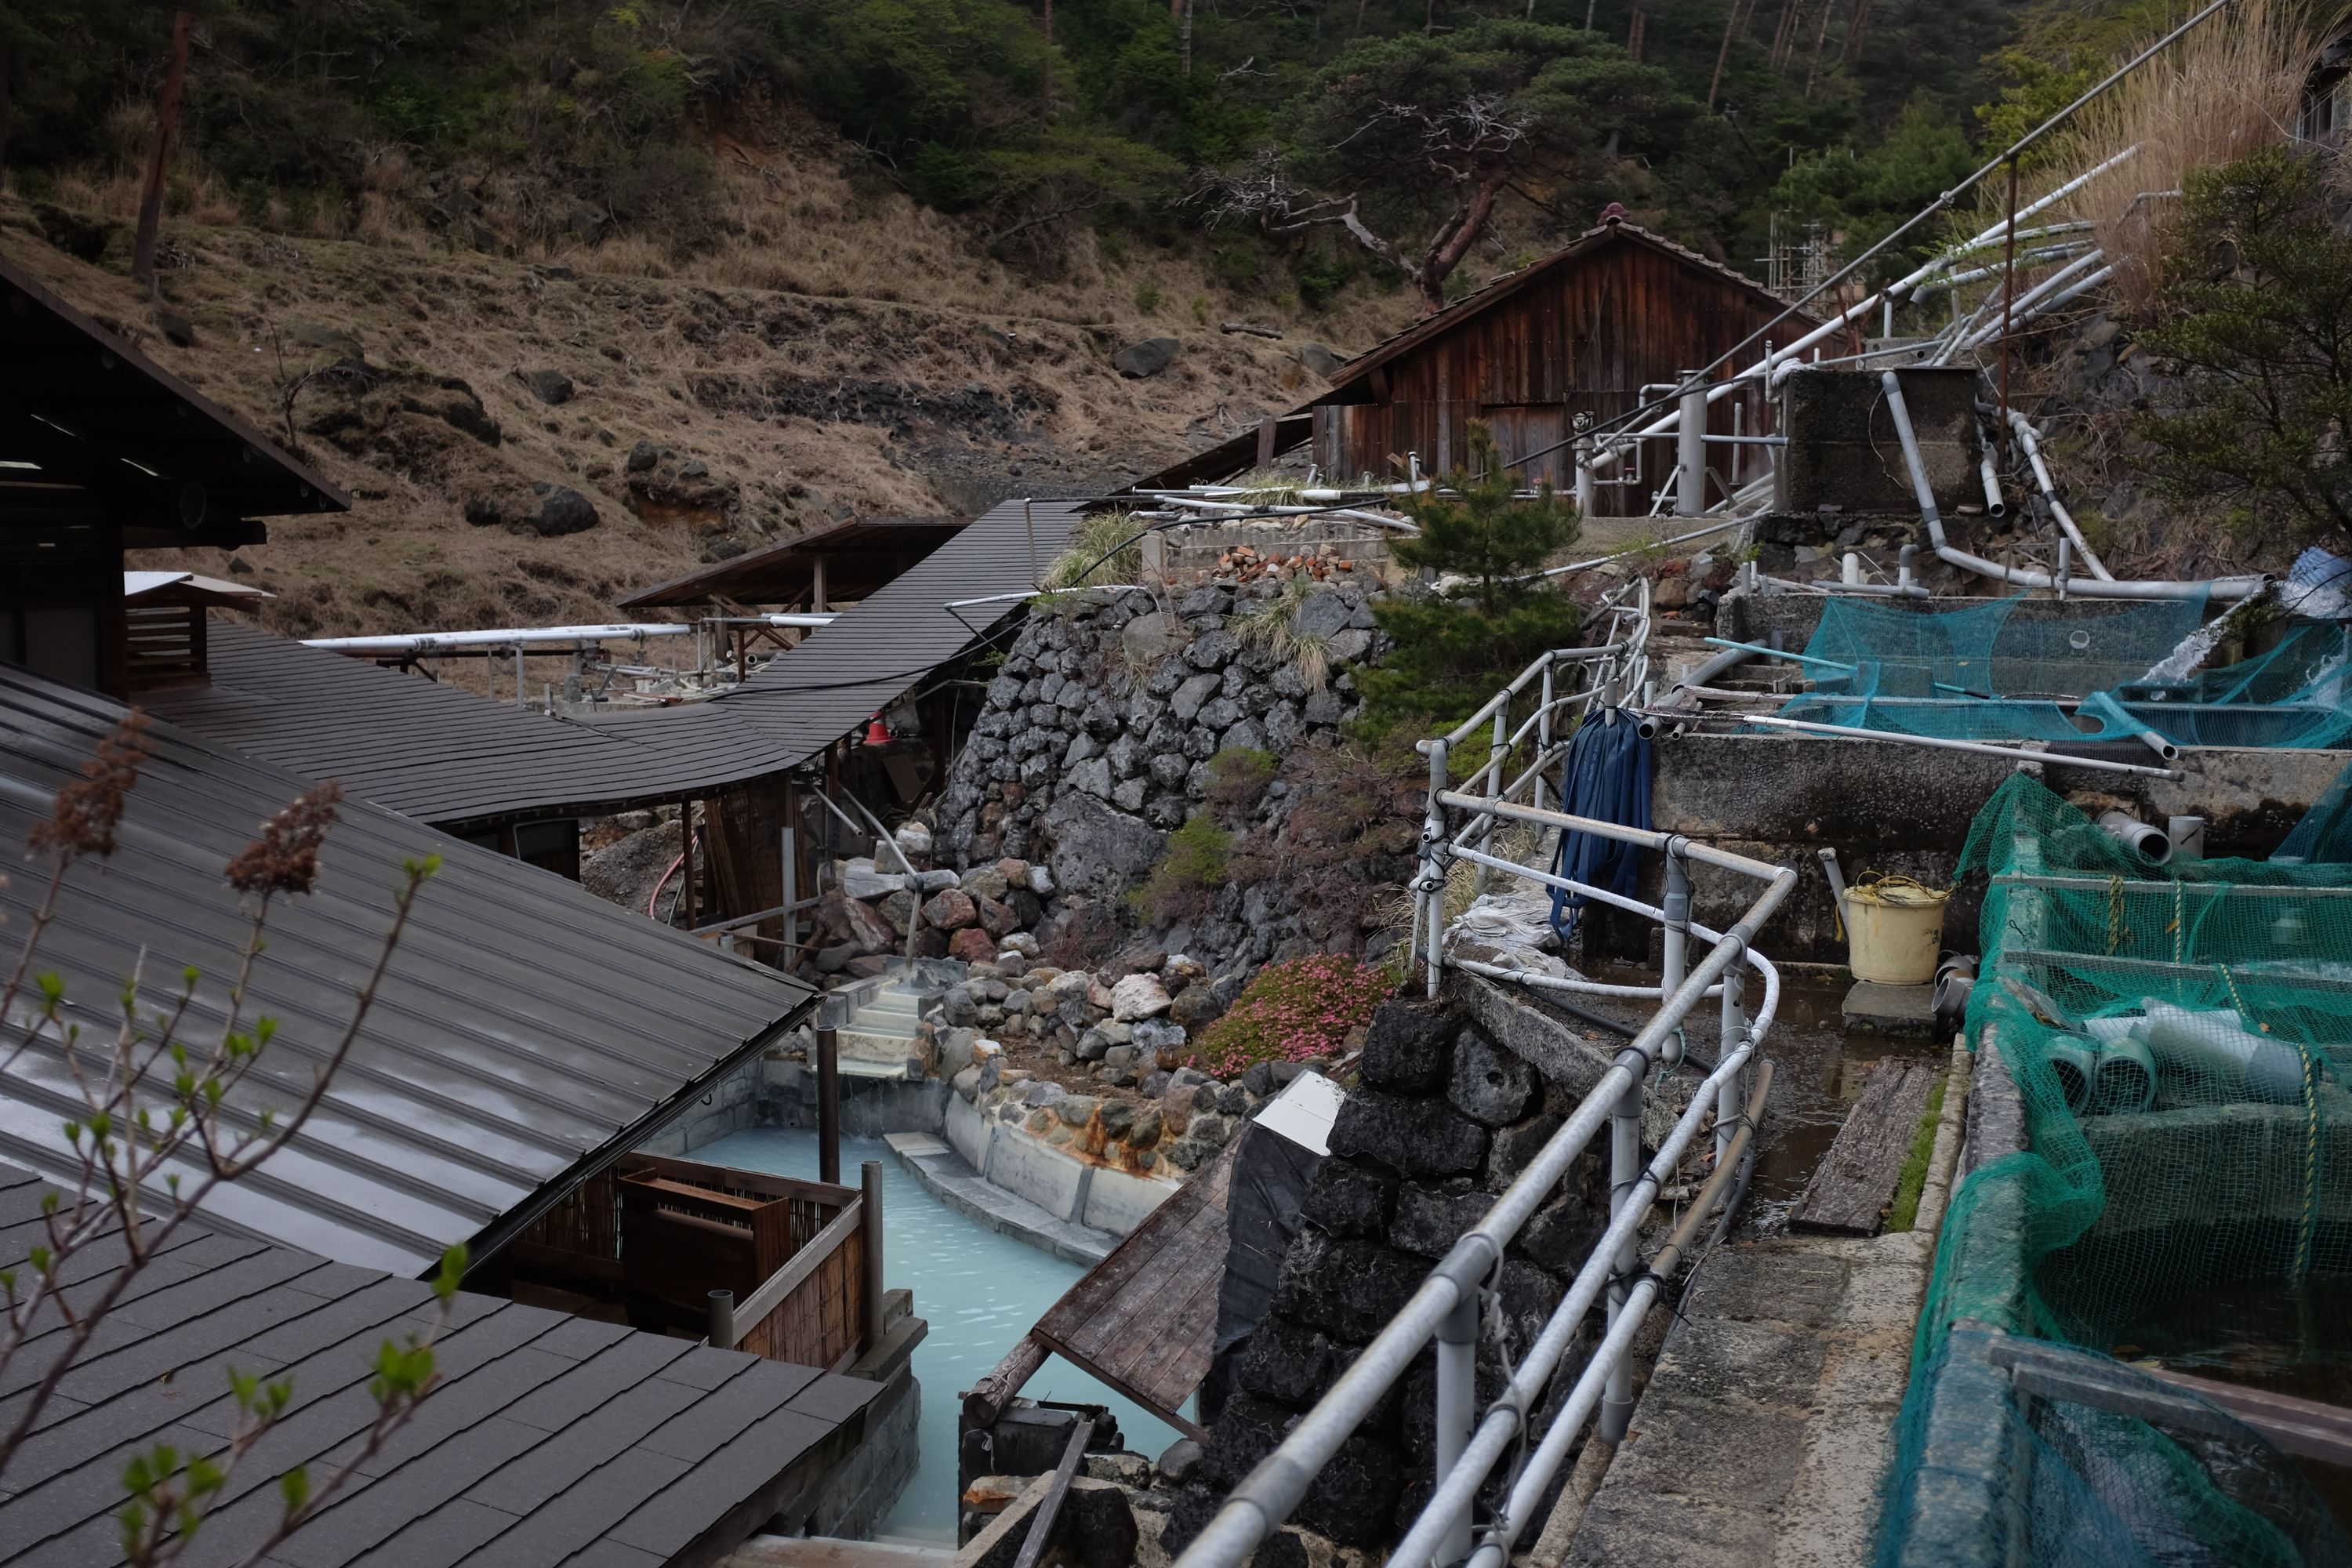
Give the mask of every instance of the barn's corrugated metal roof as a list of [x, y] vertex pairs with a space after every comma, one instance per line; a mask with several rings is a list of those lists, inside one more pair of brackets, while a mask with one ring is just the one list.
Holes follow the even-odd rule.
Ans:
[[789, 767], [799, 756], [752, 730], [709, 716], [701, 704], [646, 710], [631, 724], [581, 723], [541, 715], [348, 656], [316, 648], [215, 617], [209, 631], [210, 685], [161, 690], [143, 700], [152, 711], [205, 736], [310, 778], [336, 778], [359, 797], [436, 825], [455, 826], [522, 814], [590, 815], [656, 800], [682, 798]]
[[860, 605], [753, 674], [742, 686], [706, 705], [738, 718], [765, 738], [781, 741], [802, 757], [810, 756], [891, 702], [1021, 606], [1021, 595], [1034, 592], [1038, 581], [1069, 543], [1087, 503], [1072, 500], [1006, 501], [973, 521], [950, 542]]
[[[487, 1252], [579, 1179], [635, 1144], [781, 1029], [812, 994], [805, 985], [605, 903], [563, 878], [456, 840], [377, 805], [352, 801], [328, 843], [317, 891], [278, 907], [245, 1012], [280, 1019], [279, 1041], [232, 1100], [240, 1116], [299, 1101], [316, 1063], [346, 1025], [353, 994], [388, 927], [404, 858], [438, 852], [445, 864], [425, 890], [367, 1022], [310, 1127], [262, 1171], [209, 1201], [207, 1222], [362, 1266], [419, 1274], [453, 1241]], [[306, 778], [159, 721], [113, 857], [77, 866], [42, 946], [42, 963], [68, 978], [75, 1021], [108, 1037], [122, 979], [143, 962], [151, 984], [167, 987], [184, 965], [203, 971], [187, 1026], [197, 1037], [219, 1026], [247, 923], [221, 871], [266, 818], [308, 786]], [[123, 711], [109, 700], [0, 665], [0, 841], [20, 843]], [[79, 1103], [54, 1046], [25, 1053], [0, 1086], [0, 1155], [52, 1173], [64, 1168], [63, 1121]], [[0, 891], [8, 942], [20, 941], [47, 878], [20, 871]]]
[[[882, 1385], [461, 1291], [434, 1351], [440, 1383], [378, 1456], [263, 1562], [279, 1568], [328, 1568], [355, 1561], [541, 1568], [584, 1560], [622, 1568], [713, 1560], [755, 1531], [793, 1468], [846, 1425], [856, 1436]], [[354, 1452], [376, 1408], [364, 1391], [379, 1344], [422, 1331], [436, 1316], [429, 1285], [189, 1225], [178, 1232], [58, 1386], [37, 1433], [14, 1454], [0, 1510], [0, 1560], [39, 1567], [121, 1563], [121, 1472], [131, 1456], [167, 1442], [189, 1457], [223, 1455], [236, 1423], [229, 1372], [292, 1381], [292, 1399], [281, 1418], [240, 1463], [181, 1563], [201, 1568], [244, 1560], [284, 1514], [276, 1479], [292, 1465]], [[0, 1267], [20, 1268], [40, 1237], [39, 1203], [48, 1183], [0, 1164]], [[53, 1325], [19, 1349], [15, 1382], [46, 1369], [65, 1331]]]

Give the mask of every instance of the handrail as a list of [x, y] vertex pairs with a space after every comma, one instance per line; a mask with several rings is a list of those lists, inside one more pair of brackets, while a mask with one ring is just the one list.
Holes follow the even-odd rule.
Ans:
[[[1433, 1341], [1437, 1340], [1438, 1487], [1391, 1561], [1406, 1568], [1456, 1561], [1471, 1553], [1467, 1507], [1543, 1397], [1587, 1311], [1608, 1292], [1611, 1332], [1580, 1375], [1570, 1406], [1511, 1493], [1514, 1507], [1477, 1549], [1483, 1558], [1507, 1550], [1525, 1523], [1523, 1499], [1547, 1490], [1569, 1443], [1605, 1392], [1603, 1435], [1615, 1441], [1630, 1411], [1631, 1370], [1625, 1353], [1656, 1287], [1630, 1283], [1639, 1227], [1712, 1112], [1717, 1168], [1705, 1208], [1710, 1206], [1748, 1150], [1738, 1090], [1777, 1012], [1780, 977], [1752, 941], [1797, 884], [1796, 871], [1668, 834], [1513, 802], [1536, 768], [1504, 790], [1496, 759], [1473, 775], [1485, 793], [1450, 787], [1448, 752], [1489, 718], [1505, 732], [1512, 699], [1555, 665], [1547, 653], [1451, 734], [1418, 743], [1429, 762], [1430, 784], [1415, 890], [1412, 956], [1424, 963], [1433, 996], [1444, 966], [1542, 987], [1572, 984], [1445, 955], [1444, 874], [1451, 860], [1589, 896], [1663, 921], [1666, 960], [1657, 988], [1622, 987], [1622, 992], [1660, 1002], [1565, 1121], [1319, 1400], [1235, 1488], [1180, 1559], [1176, 1568], [1237, 1568], [1304, 1499], [1315, 1478]], [[1472, 1354], [1483, 1287], [1513, 1240], [1607, 1123], [1612, 1131], [1612, 1220], [1505, 1388], [1473, 1427]], [[1666, 901], [1654, 906], [1475, 848], [1503, 821], [1661, 849], [1667, 858]], [[1721, 1004], [1724, 1042], [1717, 1060], [1647, 1165], [1640, 1160], [1643, 1086], [1693, 1009], [1709, 997]], [[1720, 932], [1689, 921], [1689, 863], [1716, 867], [1764, 883], [1738, 921]], [[1593, 664], [1593, 692], [1628, 682], [1645, 667], [1646, 617], [1616, 655]], [[1762, 1002], [1751, 1024], [1743, 1012], [1746, 973], [1762, 980]], [[1686, 947], [1692, 936], [1710, 945], [1692, 962]], [[1525, 727], [1495, 750], [1497, 760], [1525, 735]], [[1545, 731], [1538, 768], [1556, 751]], [[1541, 712], [1560, 704], [1547, 684]], [[1686, 1245], [1697, 1210], [1674, 1243]]]

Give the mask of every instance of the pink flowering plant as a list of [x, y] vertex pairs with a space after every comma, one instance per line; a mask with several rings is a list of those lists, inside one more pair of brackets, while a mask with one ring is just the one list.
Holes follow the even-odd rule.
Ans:
[[1394, 970], [1337, 954], [1316, 954], [1263, 966], [1226, 1013], [1203, 1030], [1194, 1047], [1193, 1064], [1214, 1078], [1228, 1079], [1264, 1060], [1300, 1061], [1338, 1053], [1349, 1033], [1366, 1025], [1378, 1005], [1393, 995], [1398, 981]]

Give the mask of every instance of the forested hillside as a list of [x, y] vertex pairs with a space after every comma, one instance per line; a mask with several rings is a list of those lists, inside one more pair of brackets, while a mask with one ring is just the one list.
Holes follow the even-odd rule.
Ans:
[[[673, 263], [747, 237], [728, 179], [797, 117], [838, 132], [840, 172], [860, 194], [898, 193], [958, 222], [978, 250], [1020, 271], [1046, 275], [1087, 240], [1116, 265], [1139, 247], [1193, 250], [1228, 290], [1319, 309], [1360, 279], [1381, 291], [1416, 280], [1428, 299], [1459, 291], [1622, 200], [1641, 221], [1738, 265], [1762, 257], [1772, 224], [1863, 233], [1914, 208], [1968, 164], [1982, 104], [2009, 89], [2038, 101], [2072, 80], [2071, 46], [2090, 60], [2128, 28], [2068, 8], [2040, 23], [2004, 0], [232, 0], [198, 7], [173, 205], [321, 237], [434, 229], [467, 247], [537, 256], [647, 238]], [[37, 198], [134, 179], [168, 49], [170, 6], [149, 0], [0, 0], [8, 103], [5, 157], [16, 190]]]

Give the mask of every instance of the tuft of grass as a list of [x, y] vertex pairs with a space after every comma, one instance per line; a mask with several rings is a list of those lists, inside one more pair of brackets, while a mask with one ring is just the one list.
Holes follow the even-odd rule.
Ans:
[[1134, 538], [1142, 529], [1129, 510], [1118, 510], [1087, 515], [1069, 548], [1053, 562], [1045, 574], [1044, 588], [1057, 589], [1135, 583], [1143, 569], [1140, 544]]
[[1226, 1013], [1205, 1029], [1194, 1046], [1192, 1064], [1219, 1079], [1233, 1078], [1261, 1060], [1301, 1060], [1337, 1055], [1353, 1031], [1368, 1025], [1375, 1009], [1394, 994], [1401, 979], [1397, 970], [1326, 952], [1265, 965]]
[[1144, 881], [1129, 894], [1130, 905], [1151, 923], [1164, 925], [1206, 914], [1211, 895], [1229, 880], [1234, 836], [1207, 815], [1197, 812], [1170, 836], [1161, 854]]
[[1905, 1232], [1914, 1227], [1949, 1079], [1948, 1073], [1933, 1087], [1910, 1152], [1899, 1174], [1895, 1199], [1884, 1228], [1887, 1232]]
[[1231, 628], [1243, 643], [1265, 648], [1281, 660], [1292, 665], [1308, 691], [1321, 691], [1328, 680], [1329, 668], [1328, 637], [1301, 631], [1297, 625], [1297, 612], [1315, 589], [1312, 582], [1302, 574], [1290, 577], [1277, 594], [1261, 603], [1255, 609], [1234, 618]]
[[[2224, 164], [2276, 143], [2294, 122], [2307, 75], [2325, 39], [2334, 37], [2340, 7], [2307, 7], [2294, 0], [2242, 0], [2230, 16], [2200, 27], [2081, 112], [2052, 140], [2057, 143], [2042, 172], [2042, 190], [2052, 189], [2136, 145], [2137, 153], [2095, 179], [2064, 204], [2073, 216], [2094, 223], [2105, 260], [2114, 266], [2113, 297], [2133, 311], [2149, 305], [2163, 284], [2163, 237], [2172, 201], [2143, 193], [2178, 192], [2189, 171]], [[1978, 216], [1986, 226], [1999, 220], [2006, 192], [2001, 181], [1986, 181]]]
[[1248, 747], [1226, 747], [1210, 757], [1207, 800], [1214, 811], [1228, 822], [1245, 818], [1255, 807], [1278, 769], [1278, 759], [1269, 751]]

